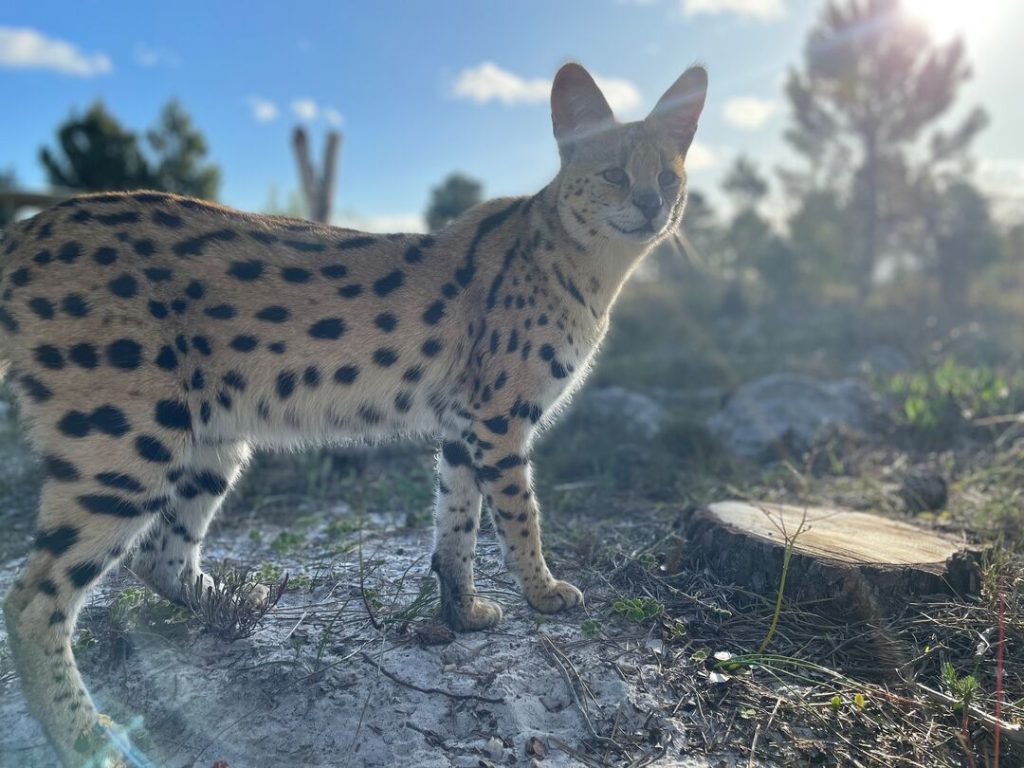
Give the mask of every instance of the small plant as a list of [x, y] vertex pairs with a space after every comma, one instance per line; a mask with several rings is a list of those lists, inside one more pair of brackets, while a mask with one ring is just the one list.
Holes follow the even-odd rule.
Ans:
[[965, 715], [979, 689], [976, 678], [972, 675], [959, 677], [951, 663], [947, 662], [942, 665], [942, 681], [951, 696], [957, 700], [955, 707], [958, 712], [963, 711]]
[[112, 626], [123, 631], [129, 629], [137, 620], [141, 609], [146, 601], [146, 591], [144, 587], [138, 586], [131, 586], [122, 590], [109, 609], [109, 620]]
[[282, 531], [273, 541], [270, 546], [272, 550], [280, 554], [284, 554], [298, 547], [304, 543], [306, 538], [304, 534], [287, 531]]
[[592, 639], [598, 637], [601, 631], [602, 627], [601, 623], [595, 620], [589, 620], [589, 619], [582, 622], [580, 628], [585, 638]]
[[613, 602], [612, 610], [616, 613], [635, 623], [645, 623], [662, 615], [665, 609], [664, 604], [652, 598], [644, 597], [638, 598], [619, 599]]
[[289, 583], [286, 574], [280, 583], [270, 585], [269, 592], [264, 593], [260, 585], [259, 572], [255, 577], [245, 569], [236, 570], [225, 567], [212, 574], [213, 586], [205, 586], [202, 577], [197, 578], [194, 584], [186, 585], [185, 603], [207, 630], [227, 640], [235, 640], [251, 636], [262, 619], [277, 603]]
[[971, 367], [959, 364], [952, 358], [947, 358], [937, 369], [928, 372], [898, 374], [890, 379], [886, 387], [887, 392], [901, 401], [904, 423], [916, 433], [938, 436], [948, 435], [973, 420], [1013, 413], [1024, 407], [1024, 377], [1019, 373], [1008, 375], [988, 366]]
[[277, 564], [267, 561], [263, 561], [254, 575], [254, 579], [260, 583], [274, 583], [280, 581], [283, 576], [283, 569]]

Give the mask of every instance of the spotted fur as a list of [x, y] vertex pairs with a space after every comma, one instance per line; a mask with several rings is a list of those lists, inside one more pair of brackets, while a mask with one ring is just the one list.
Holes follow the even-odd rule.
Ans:
[[130, 554], [133, 571], [161, 595], [180, 602], [185, 585], [203, 578], [198, 549], [212, 516], [255, 448], [424, 434], [439, 439], [433, 568], [440, 582], [443, 616], [459, 631], [487, 628], [501, 619], [501, 608], [475, 593], [473, 561], [482, 505], [491, 511], [508, 566], [534, 608], [546, 613], [574, 607], [583, 600], [579, 589], [552, 576], [541, 553], [540, 514], [531, 479], [530, 447], [536, 435], [582, 381], [609, 324], [609, 312], [624, 281], [643, 256], [680, 222], [685, 198], [684, 161], [703, 103], [707, 77], [701, 68], [687, 70], [644, 122], [618, 124], [587, 71], [571, 63], [559, 72], [552, 90], [552, 115], [563, 166], [554, 181], [533, 197], [498, 199], [479, 206], [436, 235], [374, 235], [286, 219], [245, 214], [216, 205], [157, 192], [107, 193], [74, 198], [10, 230], [0, 247], [0, 350], [31, 438], [46, 470], [34, 550], [4, 605], [8, 631], [31, 711], [42, 722], [64, 765], [78, 765], [110, 748], [75, 666], [69, 640], [85, 596], [107, 570]]

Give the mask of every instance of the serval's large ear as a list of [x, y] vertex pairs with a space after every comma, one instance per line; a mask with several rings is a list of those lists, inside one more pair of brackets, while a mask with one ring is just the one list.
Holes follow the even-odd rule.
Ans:
[[553, 128], [563, 159], [567, 158], [576, 142], [615, 124], [615, 119], [611, 109], [592, 76], [580, 64], [568, 63], [560, 68], [552, 84], [551, 101]]
[[684, 155], [692, 142], [697, 128], [699, 118], [704, 107], [708, 82], [707, 72], [702, 66], [696, 66], [686, 70], [664, 94], [646, 119], [648, 123], [657, 126], [659, 130], [666, 131], [675, 141], [680, 153]]

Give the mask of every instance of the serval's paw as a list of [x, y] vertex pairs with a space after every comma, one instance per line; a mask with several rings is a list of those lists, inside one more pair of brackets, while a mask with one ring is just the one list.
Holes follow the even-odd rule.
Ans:
[[497, 625], [503, 617], [503, 611], [500, 605], [492, 601], [476, 596], [443, 605], [443, 614], [446, 621], [453, 630], [459, 632], [483, 630]]
[[583, 593], [573, 585], [565, 581], [554, 580], [543, 586], [526, 593], [527, 600], [534, 609], [545, 614], [551, 614], [572, 609], [583, 604]]

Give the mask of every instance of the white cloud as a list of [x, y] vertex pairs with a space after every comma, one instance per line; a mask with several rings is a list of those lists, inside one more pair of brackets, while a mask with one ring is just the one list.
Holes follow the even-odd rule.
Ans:
[[325, 107], [322, 111], [323, 116], [327, 123], [336, 129], [344, 123], [344, 115], [338, 110], [332, 107]]
[[[527, 103], [543, 103], [549, 98], [552, 80], [544, 78], [527, 78], [502, 68], [492, 62], [484, 62], [477, 66], [464, 69], [458, 74], [452, 89], [453, 96], [481, 104], [496, 100], [509, 105]], [[617, 112], [628, 112], [636, 108], [641, 103], [641, 96], [636, 86], [626, 79], [595, 76], [597, 82], [613, 110]]]
[[315, 120], [319, 113], [319, 109], [317, 104], [313, 99], [307, 98], [293, 100], [291, 106], [293, 113], [299, 118], [303, 120], [310, 121]]
[[251, 110], [252, 116], [257, 122], [264, 123], [271, 122], [276, 119], [279, 113], [277, 105], [272, 101], [256, 96], [250, 96], [248, 100]]
[[717, 153], [708, 146], [698, 141], [694, 141], [691, 145], [687, 153], [685, 165], [688, 171], [696, 171], [705, 170], [714, 167], [718, 162], [718, 158]]
[[785, 0], [681, 0], [682, 9], [684, 16], [692, 16], [702, 14], [715, 15], [729, 13], [761, 20], [770, 20], [779, 18], [785, 15]]
[[375, 215], [362, 215], [350, 210], [340, 212], [332, 217], [331, 223], [337, 226], [345, 227], [368, 232], [381, 233], [404, 232], [426, 232], [426, 226], [422, 215], [415, 213], [402, 213]]
[[738, 128], [749, 130], [757, 129], [761, 127], [779, 111], [779, 105], [776, 101], [754, 97], [736, 97], [726, 101], [723, 107], [723, 115], [726, 122]]
[[145, 68], [166, 67], [174, 69], [180, 67], [180, 59], [174, 53], [169, 50], [150, 46], [143, 42], [137, 42], [134, 47], [135, 60], [138, 65]]
[[47, 37], [36, 29], [0, 26], [0, 68], [19, 69], [43, 69], [81, 77], [89, 77], [110, 73], [113, 67], [111, 60], [105, 53], [86, 54], [71, 42]]

